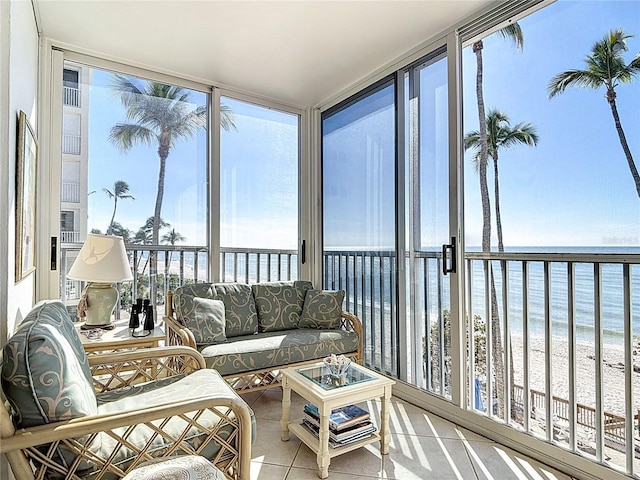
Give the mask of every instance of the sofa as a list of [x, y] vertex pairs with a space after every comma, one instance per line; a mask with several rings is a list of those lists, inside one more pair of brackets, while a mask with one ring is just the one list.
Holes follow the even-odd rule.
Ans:
[[243, 392], [263, 389], [280, 385], [282, 368], [316, 362], [332, 354], [342, 354], [357, 362], [362, 362], [363, 338], [362, 327], [358, 318], [342, 310], [345, 292], [313, 289], [311, 283], [306, 281], [264, 282], [251, 285], [243, 283], [200, 283], [184, 285], [169, 293], [167, 301], [167, 314], [164, 318], [168, 345], [183, 345], [193, 347], [201, 353], [208, 368], [217, 370], [236, 391]]
[[0, 453], [5, 454], [15, 477], [20, 480], [66, 478], [76, 480], [117, 480], [136, 470], [138, 466], [162, 457], [201, 456], [223, 472], [227, 479], [248, 480], [250, 475], [251, 443], [255, 435], [255, 421], [252, 410], [215, 371], [204, 368], [204, 358], [190, 347], [167, 347], [140, 349], [136, 351], [94, 354], [87, 356], [65, 307], [60, 301], [45, 301], [35, 306], [2, 349], [0, 425]]

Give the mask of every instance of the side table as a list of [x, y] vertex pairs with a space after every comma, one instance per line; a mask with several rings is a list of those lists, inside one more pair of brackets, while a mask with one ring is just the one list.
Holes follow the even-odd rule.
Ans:
[[150, 348], [160, 346], [160, 342], [165, 340], [165, 333], [162, 327], [158, 325], [151, 332], [148, 336], [140, 337], [132, 337], [128, 326], [130, 321], [126, 320], [120, 320], [115, 323], [115, 328], [111, 330], [103, 330], [101, 338], [91, 339], [83, 334], [81, 328], [82, 322], [78, 322], [75, 326], [86, 353], [90, 354], [98, 352], [110, 352], [127, 349]]
[[[331, 458], [377, 441], [380, 441], [380, 450], [383, 455], [388, 453], [390, 440], [389, 429], [389, 408], [392, 389], [395, 381], [362, 366], [352, 363], [348, 370], [348, 381], [340, 386], [330, 385], [326, 382], [325, 365], [322, 362], [304, 367], [290, 367], [282, 371], [282, 388], [283, 392], [281, 426], [281, 440], [289, 441], [289, 432], [293, 433], [317, 455], [318, 476], [323, 479], [328, 477], [328, 470]], [[370, 400], [380, 398], [381, 406], [379, 432], [358, 441], [334, 448], [329, 446], [329, 416], [335, 408]], [[292, 390], [317, 406], [319, 413], [319, 433], [317, 437], [298, 421], [290, 422], [291, 392]]]

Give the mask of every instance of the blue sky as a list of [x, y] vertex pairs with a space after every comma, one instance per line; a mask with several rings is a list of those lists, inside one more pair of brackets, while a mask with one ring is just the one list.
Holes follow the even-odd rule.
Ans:
[[[627, 64], [640, 50], [640, 1], [566, 2], [560, 1], [520, 21], [524, 36], [524, 50], [518, 53], [511, 42], [496, 34], [485, 39], [483, 52], [484, 70], [484, 96], [487, 109], [497, 107], [507, 113], [513, 125], [522, 121], [530, 122], [536, 127], [540, 139], [538, 147], [521, 146], [500, 152], [500, 194], [505, 246], [545, 245], [581, 245], [585, 246], [640, 245], [640, 203], [615, 128], [610, 108], [604, 97], [604, 90], [584, 90], [572, 88], [549, 100], [546, 88], [551, 78], [562, 71], [585, 68], [584, 59], [594, 44], [613, 28], [622, 28], [636, 37], [627, 41], [629, 50], [625, 56]], [[640, 77], [635, 82], [618, 86], [617, 108], [636, 166], [640, 163]], [[482, 218], [477, 173], [471, 167], [468, 153], [465, 162], [465, 188], [467, 245], [480, 245]], [[464, 53], [464, 131], [476, 130], [478, 126], [475, 87], [475, 58], [469, 46]], [[491, 186], [494, 178], [490, 175], [488, 181]]]
[[[525, 39], [524, 51], [518, 53], [512, 44], [496, 34], [484, 39], [484, 95], [487, 108], [498, 107], [506, 112], [513, 124], [524, 121], [533, 123], [541, 140], [536, 148], [523, 146], [500, 152], [501, 208], [506, 246], [551, 245], [563, 246], [640, 245], [640, 204], [602, 91], [571, 89], [549, 101], [545, 87], [554, 75], [570, 68], [584, 68], [584, 57], [609, 29], [619, 27], [636, 36], [628, 41], [627, 63], [640, 49], [640, 1], [604, 1], [558, 2], [520, 20]], [[238, 130], [222, 133], [222, 245], [261, 248], [295, 248], [297, 241], [297, 116], [226, 99], [233, 109]], [[91, 93], [89, 193], [89, 227], [106, 230], [114, 203], [101, 190], [119, 180], [126, 180], [135, 199], [120, 202], [116, 220], [135, 232], [153, 213], [157, 180], [158, 158], [154, 147], [138, 146], [125, 155], [118, 152], [106, 141], [110, 127], [123, 119], [123, 109], [107, 88], [109, 75], [95, 69]], [[196, 140], [181, 143], [169, 154], [162, 216], [187, 239], [186, 244], [206, 244], [206, 137], [202, 131]], [[640, 160], [640, 78], [631, 84], [619, 86], [617, 104], [625, 133], [638, 167]], [[479, 246], [482, 220], [477, 175], [465, 157], [465, 217], [467, 246]], [[464, 132], [477, 129], [477, 112], [475, 98], [475, 59], [469, 46], [464, 52]], [[194, 104], [206, 104], [206, 94], [193, 92]], [[443, 204], [437, 193], [431, 200]], [[345, 229], [343, 237], [353, 236]]]

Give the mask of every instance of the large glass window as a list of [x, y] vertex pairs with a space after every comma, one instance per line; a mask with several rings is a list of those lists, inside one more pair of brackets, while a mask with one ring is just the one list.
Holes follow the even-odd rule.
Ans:
[[395, 314], [396, 251], [395, 180], [396, 151], [395, 130], [395, 88], [393, 82], [387, 81], [353, 101], [323, 115], [322, 124], [323, 236], [324, 284], [326, 288], [346, 289], [345, 309], [358, 315], [363, 323], [365, 334], [364, 346], [366, 362], [383, 371], [397, 373], [397, 346], [391, 332], [397, 333]]
[[639, 387], [631, 370], [640, 328], [640, 180], [637, 171], [640, 166], [640, 72], [640, 3], [621, 1], [557, 1], [520, 20], [509, 22], [493, 34], [470, 40], [463, 53], [465, 179], [464, 192], [469, 304], [468, 318], [472, 319], [470, 344], [479, 353], [471, 365], [472, 407], [559, 445], [637, 473]]
[[299, 192], [298, 188], [300, 119], [298, 115], [264, 107], [224, 96], [221, 100], [220, 212], [221, 280], [226, 281], [244, 281], [248, 282], [290, 280], [298, 279], [298, 226]]
[[[61, 297], [70, 304], [76, 303], [83, 286], [79, 282], [67, 280], [66, 274], [87, 234], [91, 232], [120, 235], [124, 238], [134, 271], [133, 296], [152, 299], [153, 304], [163, 305], [165, 291], [183, 283], [208, 279], [208, 183], [207, 178], [208, 94], [198, 91], [65, 61], [63, 82], [61, 212], [60, 253]], [[122, 310], [126, 311], [131, 301], [131, 289], [121, 291]]]

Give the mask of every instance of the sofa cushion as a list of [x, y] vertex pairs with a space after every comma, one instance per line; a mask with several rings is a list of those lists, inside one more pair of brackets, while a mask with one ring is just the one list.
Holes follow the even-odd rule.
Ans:
[[261, 333], [254, 335], [230, 338], [224, 343], [207, 346], [199, 349], [205, 359], [207, 367], [217, 370], [221, 375], [227, 375], [287, 365], [299, 362], [323, 358], [332, 354], [346, 354], [354, 352], [359, 348], [359, 337], [355, 332], [338, 329], [332, 330], [294, 329], [283, 331]]
[[270, 332], [297, 328], [302, 310], [306, 293], [312, 286], [311, 282], [303, 281], [296, 281], [292, 282], [281, 282], [259, 283], [252, 285], [259, 322], [259, 327], [261, 332]]
[[298, 327], [303, 328], [330, 329], [339, 328], [340, 324], [343, 303], [345, 294], [344, 290], [335, 291], [309, 290], [306, 295], [300, 322]]
[[249, 335], [258, 332], [258, 319], [253, 294], [251, 288], [248, 284], [238, 283], [219, 283], [214, 285], [215, 294], [214, 299], [224, 301], [226, 322], [225, 331], [227, 338], [243, 335]]
[[34, 426], [97, 414], [97, 406], [91, 373], [86, 355], [81, 342], [64, 305], [59, 301], [45, 301], [36, 305], [21, 323], [17, 331], [8, 341], [3, 349], [2, 376], [2, 388], [15, 413], [15, 420], [18, 428]]
[[207, 298], [193, 297], [191, 301], [193, 305], [193, 312], [183, 318], [184, 325], [190, 329], [197, 344], [208, 344], [226, 341], [225, 329], [225, 304], [220, 300], [215, 300]]

